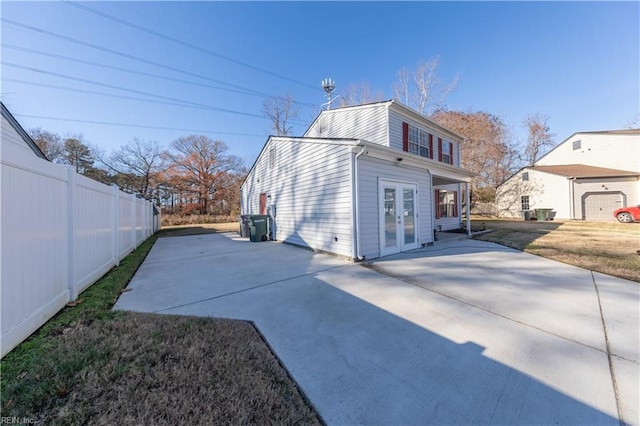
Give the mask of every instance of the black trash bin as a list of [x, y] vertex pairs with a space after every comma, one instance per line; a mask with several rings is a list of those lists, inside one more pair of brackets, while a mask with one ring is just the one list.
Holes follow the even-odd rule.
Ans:
[[255, 242], [266, 241], [269, 239], [268, 234], [268, 215], [251, 215], [249, 219], [249, 233], [250, 241]]
[[249, 237], [250, 235], [250, 228], [249, 230], [250, 222], [250, 215], [241, 215], [239, 220], [240, 228], [239, 232], [241, 237]]

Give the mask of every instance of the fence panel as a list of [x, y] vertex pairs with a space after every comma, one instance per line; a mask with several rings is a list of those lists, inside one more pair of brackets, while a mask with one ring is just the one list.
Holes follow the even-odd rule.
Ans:
[[1, 265], [0, 281], [1, 323], [0, 355], [3, 356], [43, 324], [70, 301], [76, 299], [79, 293], [91, 285], [154, 232], [153, 204], [77, 174], [72, 168], [47, 162], [14, 144], [3, 143], [0, 161], [1, 173], [0, 245]]

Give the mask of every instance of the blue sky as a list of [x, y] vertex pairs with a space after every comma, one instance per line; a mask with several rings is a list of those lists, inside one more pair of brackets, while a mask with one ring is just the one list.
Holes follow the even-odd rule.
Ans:
[[[528, 113], [546, 113], [558, 143], [574, 132], [624, 128], [640, 114], [640, 2], [261, 2], [87, 2], [79, 4], [208, 51], [197, 50], [130, 27], [63, 2], [1, 2], [2, 26], [2, 100], [25, 128], [39, 127], [62, 134], [83, 133], [85, 140], [110, 152], [136, 138], [156, 140], [166, 147], [178, 137], [198, 132], [227, 143], [230, 153], [253, 160], [270, 133], [270, 122], [261, 116], [262, 95], [290, 94], [304, 105], [292, 133], [301, 136], [324, 100], [320, 82], [328, 76], [337, 82], [336, 94], [347, 86], [364, 82], [390, 100], [399, 69], [439, 55], [441, 63], [438, 74], [444, 82], [460, 75], [457, 90], [446, 99], [447, 108], [461, 110], [482, 110], [501, 116], [518, 140], [526, 137], [521, 122]], [[43, 34], [42, 30], [67, 38]]]

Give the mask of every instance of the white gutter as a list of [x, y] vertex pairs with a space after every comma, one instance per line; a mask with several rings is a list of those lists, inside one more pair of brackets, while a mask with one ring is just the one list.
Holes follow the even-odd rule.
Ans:
[[352, 204], [354, 207], [354, 225], [355, 235], [353, 239], [353, 251], [354, 259], [359, 260], [364, 260], [360, 252], [360, 238], [359, 215], [359, 189], [358, 166], [358, 158], [368, 152], [366, 146], [362, 145], [360, 152], [359, 152], [353, 156], [353, 168], [354, 178]]

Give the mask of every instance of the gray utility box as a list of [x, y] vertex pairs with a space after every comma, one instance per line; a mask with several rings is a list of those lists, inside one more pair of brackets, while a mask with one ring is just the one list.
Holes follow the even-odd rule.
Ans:
[[254, 242], [267, 241], [269, 237], [268, 236], [268, 215], [250, 215], [249, 220], [249, 233], [250, 241]]
[[250, 233], [250, 228], [249, 230], [250, 222], [250, 215], [241, 215], [239, 221], [240, 228], [239, 233], [241, 237], [249, 237]]

